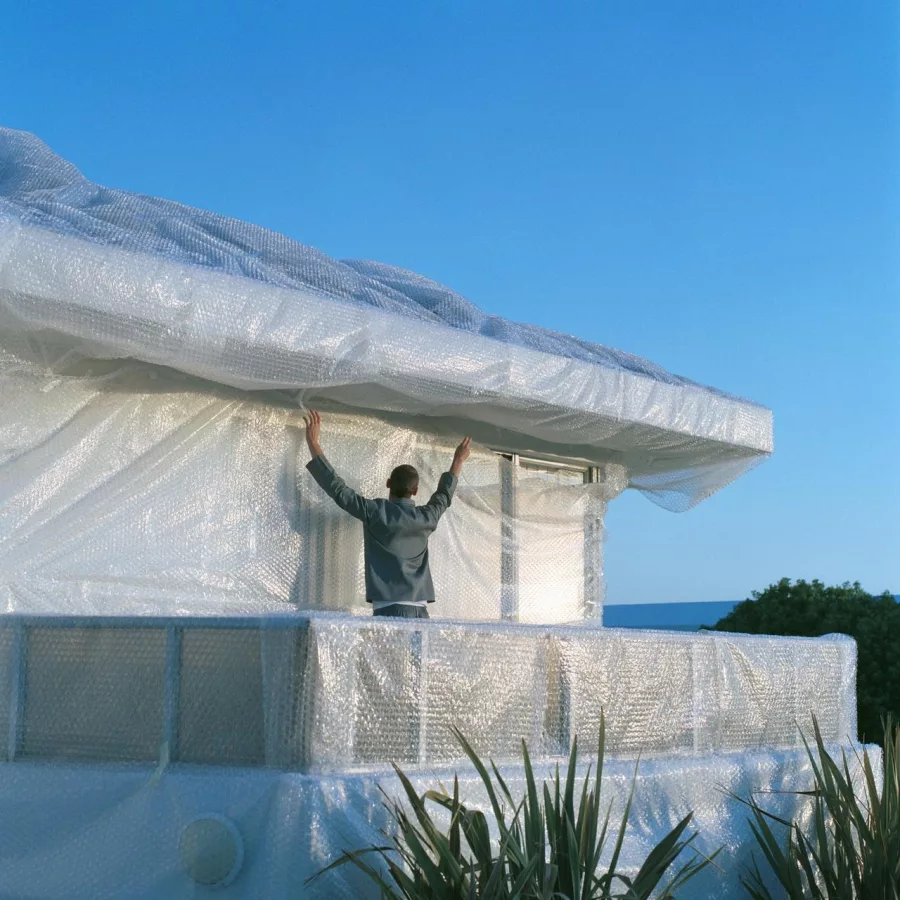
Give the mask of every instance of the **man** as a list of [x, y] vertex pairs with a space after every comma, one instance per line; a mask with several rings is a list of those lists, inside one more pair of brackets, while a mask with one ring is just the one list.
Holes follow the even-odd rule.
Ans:
[[400, 465], [393, 470], [387, 482], [389, 499], [365, 499], [345, 484], [327, 461], [319, 443], [321, 415], [311, 410], [305, 417], [307, 443], [311, 456], [307, 468], [320, 487], [344, 510], [363, 522], [364, 534], [366, 600], [373, 605], [374, 615], [410, 618], [428, 618], [427, 605], [435, 600], [428, 554], [428, 538], [451, 503], [463, 464], [470, 454], [471, 439], [466, 436], [456, 449], [450, 469], [441, 476], [437, 489], [425, 506], [417, 507], [413, 499], [418, 492], [418, 472], [410, 465]]

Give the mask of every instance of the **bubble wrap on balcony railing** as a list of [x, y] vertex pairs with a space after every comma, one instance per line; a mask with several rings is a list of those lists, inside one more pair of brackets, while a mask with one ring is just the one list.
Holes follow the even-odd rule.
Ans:
[[574, 736], [596, 733], [602, 709], [606, 713], [609, 752], [616, 755], [669, 756], [800, 745], [798, 726], [816, 714], [827, 740], [840, 742], [856, 738], [855, 642], [840, 636], [818, 639], [730, 636], [608, 629], [441, 623], [414, 624], [313, 618], [306, 639], [302, 701], [304, 764], [314, 770], [339, 769], [396, 761], [411, 766], [444, 764], [461, 756], [449, 728], [454, 724], [466, 734], [478, 752], [500, 759], [514, 759], [524, 738], [537, 756], [563, 754]]
[[417, 275], [375, 263], [333, 260], [316, 250], [259, 227], [171, 202], [96, 186], [30, 134], [0, 129], [0, 331], [15, 332], [39, 343], [54, 338], [85, 357], [130, 357], [164, 365], [241, 389], [297, 391], [303, 400], [426, 420], [434, 433], [471, 433], [480, 443], [511, 452], [625, 466], [630, 484], [670, 509], [686, 509], [747, 470], [772, 450], [772, 415], [764, 408], [670, 374], [644, 359], [568, 336], [486, 315], [460, 295]]
[[609, 753], [616, 756], [668, 757], [799, 746], [798, 727], [816, 714], [826, 741], [855, 741], [855, 642], [843, 637], [803, 639], [650, 632], [596, 628], [426, 621], [419, 623], [316, 613], [303, 617], [232, 618], [0, 617], [0, 729], [14, 738], [8, 752], [15, 758], [149, 763], [158, 759], [164, 743], [173, 762], [276, 767], [304, 771], [329, 772], [400, 764], [414, 769], [458, 762], [463, 756], [449, 729], [455, 724], [479, 752], [499, 760], [517, 760], [523, 738], [536, 758], [564, 755], [573, 737], [596, 735], [601, 709], [606, 712]]
[[[364, 595], [362, 526], [326, 498], [305, 469], [308, 454], [296, 409], [274, 394], [250, 394], [135, 361], [71, 361], [61, 349], [50, 357], [25, 342], [0, 335], [0, 609], [6, 611], [122, 614], [251, 613], [295, 609], [368, 610]], [[585, 485], [583, 471], [520, 466], [478, 447], [466, 464], [454, 502], [429, 543], [437, 596], [430, 613], [439, 617], [557, 622], [601, 615], [602, 602], [602, 524], [607, 502], [625, 487], [625, 471], [611, 463], [599, 470], [604, 481]], [[426, 499], [451, 461], [453, 442], [368, 417], [327, 414], [322, 441], [331, 461], [350, 484], [370, 496], [386, 496], [385, 483], [393, 466], [406, 461], [418, 466]]]
[[514, 794], [525, 789], [518, 741], [528, 740], [538, 778], [548, 777], [557, 756], [577, 733], [585, 765], [593, 752], [601, 706], [607, 713], [608, 734], [603, 799], [620, 812], [629, 789], [636, 752], [643, 753], [623, 863], [634, 872], [654, 844], [690, 810], [707, 851], [725, 845], [721, 864], [692, 889], [692, 898], [738, 897], [739, 866], [750, 859], [746, 812], [726, 791], [772, 790], [771, 804], [783, 813], [804, 815], [804, 799], [788, 792], [809, 788], [809, 764], [798, 745], [798, 727], [818, 715], [826, 741], [853, 744], [855, 644], [847, 638], [798, 639], [640, 632], [582, 627], [372, 620], [319, 612], [308, 616], [204, 618], [0, 616], [0, 730], [7, 737], [0, 777], [0, 878], [5, 895], [81, 900], [195, 897], [197, 889], [178, 856], [186, 830], [197, 818], [227, 816], [244, 844], [243, 862], [224, 896], [376, 897], [348, 867], [306, 888], [303, 881], [348, 848], [364, 847], [387, 825], [378, 788], [398, 797], [400, 785], [387, 766], [393, 760], [408, 771], [419, 791], [459, 777], [464, 800], [483, 806], [484, 793], [449, 732], [451, 721], [462, 729], [481, 754], [495, 758]]

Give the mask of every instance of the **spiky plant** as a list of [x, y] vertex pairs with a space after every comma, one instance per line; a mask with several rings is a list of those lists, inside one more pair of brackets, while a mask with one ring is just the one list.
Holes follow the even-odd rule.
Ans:
[[[385, 796], [385, 805], [393, 825], [386, 844], [346, 852], [315, 876], [348, 863], [358, 868], [380, 889], [382, 898], [413, 900], [644, 900], [653, 894], [659, 900], [671, 900], [686, 883], [713, 861], [693, 848], [697, 833], [686, 834], [693, 815], [689, 813], [651, 850], [633, 879], [618, 869], [634, 794], [637, 768], [618, 828], [611, 829], [612, 803], [603, 811], [599, 799], [604, 767], [605, 721], [601, 718], [593, 780], [589, 766], [579, 792], [577, 785], [578, 740], [573, 741], [564, 780], [557, 765], [553, 778], [538, 787], [526, 744], [521, 744], [527, 790], [522, 798], [515, 797], [493, 761], [487, 767], [460, 731], [454, 729], [455, 736], [480, 777], [489, 800], [490, 812], [498, 840], [492, 840], [487, 814], [460, 801], [458, 780], [455, 776], [452, 792], [431, 789], [419, 795], [404, 772], [394, 766], [405, 795], [405, 804]], [[449, 813], [449, 825], [440, 825], [430, 813], [430, 803]], [[663, 883], [679, 856], [688, 849], [691, 856]], [[610, 842], [613, 850], [601, 872], [601, 860]]]
[[[872, 762], [867, 749], [855, 757], [861, 774], [853, 779], [849, 757], [842, 749], [840, 762], [827, 753], [817, 721], [813, 720], [815, 750], [802, 738], [812, 766], [813, 789], [794, 793], [812, 798], [812, 813], [810, 825], [788, 821], [763, 808], [756, 798], [737, 798], [751, 809], [751, 827], [766, 867], [781, 888], [776, 896], [790, 900], [900, 900], [900, 728], [889, 717], [885, 726], [883, 787], [880, 793]], [[742, 881], [752, 900], [773, 900], [773, 896], [756, 860]]]

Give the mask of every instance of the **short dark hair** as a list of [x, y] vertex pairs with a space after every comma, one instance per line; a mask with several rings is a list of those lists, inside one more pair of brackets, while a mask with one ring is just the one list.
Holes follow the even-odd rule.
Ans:
[[419, 477], [417, 470], [411, 465], [406, 464], [395, 467], [390, 476], [390, 493], [394, 496], [401, 498], [406, 498], [411, 497], [413, 493], [418, 487]]

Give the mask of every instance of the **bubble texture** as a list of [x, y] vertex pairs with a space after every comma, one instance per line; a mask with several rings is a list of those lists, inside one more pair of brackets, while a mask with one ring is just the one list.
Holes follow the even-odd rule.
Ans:
[[601, 628], [359, 618], [328, 612], [301, 616], [229, 618], [4, 617], [0, 623], [3, 674], [25, 685], [16, 754], [30, 758], [153, 762], [165, 740], [173, 760], [214, 765], [279, 765], [304, 771], [324, 772], [400, 762], [413, 767], [428, 767], [464, 759], [449, 729], [460, 727], [478, 752], [500, 760], [515, 760], [525, 739], [537, 758], [564, 755], [575, 737], [595, 734], [605, 711], [611, 755], [675, 756], [802, 746], [798, 726], [815, 714], [827, 742], [855, 741], [855, 642], [842, 636], [816, 639], [685, 634]]
[[[739, 896], [739, 864], [750, 859], [746, 815], [723, 791], [798, 789], [810, 778], [797, 727], [814, 713], [834, 746], [856, 746], [855, 643], [839, 636], [813, 640], [602, 629], [604, 519], [608, 503], [631, 486], [669, 510], [686, 510], [766, 458], [773, 448], [771, 413], [761, 406], [684, 379], [627, 353], [484, 313], [464, 297], [419, 275], [374, 262], [341, 261], [265, 229], [168, 201], [97, 186], [31, 135], [0, 128], [0, 612], [0, 732], [7, 736], [0, 773], [0, 894], [50, 898], [189, 898], [197, 890], [178, 862], [182, 830], [200, 817], [224, 816], [236, 824], [247, 850], [243, 870], [222, 897], [291, 896], [365, 898], [376, 894], [348, 867], [307, 886], [305, 880], [347, 848], [382, 842], [382, 793], [400, 793], [390, 763], [403, 765], [420, 791], [459, 775], [463, 798], [482, 807], [486, 798], [449, 729], [457, 725], [479, 752], [496, 760], [514, 794], [524, 789], [519, 742], [527, 740], [539, 778], [549, 776], [576, 736], [589, 759], [602, 710], [609, 726], [604, 801], [622, 810], [637, 755], [643, 758], [623, 860], [633, 874], [654, 843], [692, 809], [706, 850], [724, 844], [723, 864], [691, 888], [697, 898]], [[462, 433], [476, 440], [452, 505], [429, 544], [437, 598], [427, 622], [372, 619], [364, 599], [362, 526], [339, 511], [306, 474], [301, 411], [314, 404], [326, 413], [322, 444], [340, 475], [367, 496], [383, 496], [389, 471], [402, 461], [419, 468], [423, 497], [435, 487]], [[772, 799], [784, 815], [808, 815], [807, 800], [781, 792]]]
[[[298, 411], [278, 397], [246, 393], [138, 362], [53, 359], [47, 365], [37, 353], [7, 348], [3, 397], [16, 412], [0, 423], [0, 602], [5, 611], [123, 614], [243, 614], [315, 608], [368, 613], [364, 590], [362, 525], [334, 506], [305, 470], [308, 455]], [[585, 471], [518, 465], [484, 448], [476, 448], [465, 466], [454, 501], [429, 543], [438, 601], [430, 610], [437, 617], [542, 622], [569, 621], [602, 615], [603, 519], [608, 501], [625, 487], [624, 471], [613, 463], [594, 471], [598, 483], [584, 484]], [[453, 442], [405, 427], [357, 415], [328, 414], [322, 440], [331, 461], [350, 484], [369, 496], [384, 496], [390, 471], [401, 462], [412, 462], [421, 474], [421, 498], [427, 498], [452, 460]]]
[[666, 372], [657, 365], [621, 351], [483, 313], [463, 296], [418, 275], [378, 263], [335, 260], [312, 248], [259, 227], [171, 202], [94, 185], [32, 135], [0, 128], [0, 329], [42, 340], [52, 336], [88, 357], [134, 357], [243, 389], [292, 391], [303, 400], [429, 420], [429, 431], [472, 434], [479, 442], [510, 452], [624, 465], [631, 485], [665, 507], [678, 511], [692, 506], [764, 459], [772, 450], [772, 413], [760, 406]]
[[244, 898], [294, 893], [311, 897], [376, 897], [351, 868], [340, 869], [305, 889], [302, 882], [345, 850], [379, 842], [386, 820], [380, 791], [397, 798], [402, 790], [388, 763], [400, 762], [419, 791], [451, 783], [457, 773], [463, 799], [485, 809], [484, 791], [448, 730], [457, 723], [480, 753], [495, 759], [514, 795], [525, 792], [518, 741], [528, 739], [538, 779], [546, 778], [576, 735], [585, 767], [594, 754], [600, 707], [607, 711], [608, 739], [602, 800], [622, 812], [638, 753], [642, 757], [623, 860], [626, 873], [636, 871], [649, 849], [690, 810], [705, 851], [724, 845], [720, 865], [692, 887], [692, 898], [740, 897], [740, 866], [749, 862], [752, 843], [745, 810], [724, 792], [775, 791], [768, 799], [779, 812], [808, 822], [809, 800], [787, 792], [810, 787], [810, 767], [796, 729], [815, 712], [832, 749], [848, 748], [856, 777], [854, 684], [856, 644], [848, 638], [796, 639], [717, 634], [656, 633], [587, 627], [358, 619], [333, 612], [301, 616], [210, 618], [6, 616], [0, 620], [0, 692], [19, 701], [3, 708], [2, 732], [11, 735], [12, 760], [0, 771], [0, 801], [8, 812], [0, 826], [0, 880], [9, 896], [120, 898], [193, 897], [194, 885], [180, 867], [179, 843], [183, 828], [200, 816], [226, 816], [235, 823], [247, 848], [244, 870], [222, 896]]

